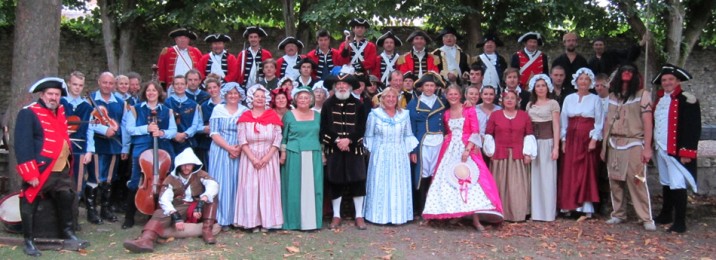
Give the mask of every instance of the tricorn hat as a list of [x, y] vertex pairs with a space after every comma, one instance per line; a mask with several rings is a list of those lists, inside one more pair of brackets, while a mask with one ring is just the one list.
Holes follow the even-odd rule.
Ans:
[[363, 26], [367, 28], [370, 28], [370, 24], [369, 23], [366, 19], [360, 18], [352, 18], [348, 23], [348, 24], [350, 27], [359, 26]]
[[61, 90], [61, 96], [67, 96], [67, 86], [64, 80], [60, 78], [56, 77], [47, 77], [38, 81], [32, 85], [29, 89], [29, 93], [33, 93], [43, 91], [49, 88], [56, 88]]
[[414, 80], [412, 81], [417, 81], [418, 79], [417, 75], [415, 74], [411, 71], [408, 71], [403, 74], [403, 79], [407, 79], [408, 78]]
[[243, 38], [248, 38], [249, 35], [253, 33], [259, 34], [257, 35], [262, 38], [267, 36], [268, 35], [264, 29], [258, 26], [248, 26], [243, 33]]
[[524, 43], [528, 40], [532, 39], [536, 39], [538, 41], [538, 45], [541, 46], [543, 45], [543, 40], [541, 34], [540, 34], [536, 32], [527, 32], [518, 38], [518, 43]]
[[334, 67], [334, 68], [330, 76], [327, 77], [324, 81], [324, 87], [327, 87], [329, 90], [333, 88], [336, 83], [341, 81], [347, 83], [351, 85], [352, 89], [360, 88], [357, 77], [355, 75], [355, 70], [352, 66], [348, 65], [344, 65], [341, 67]]
[[414, 37], [419, 36], [423, 37], [425, 39], [426, 43], [426, 44], [430, 44], [432, 41], [432, 40], [424, 31], [420, 30], [416, 30], [410, 34], [406, 40], [407, 42], [412, 43]]
[[208, 43], [219, 42], [231, 42], [232, 40], [233, 39], [229, 36], [225, 34], [221, 34], [217, 33], [218, 34], [212, 34], [205, 37], [204, 41]]
[[661, 77], [666, 74], [671, 74], [673, 75], [681, 81], [687, 81], [693, 78], [691, 74], [690, 74], [684, 69], [674, 65], [670, 64], [666, 63], [668, 64], [663, 65], [660, 72], [656, 76], [652, 81], [653, 84], [657, 84], [660, 85], [661, 83]]
[[415, 88], [421, 88], [424, 83], [429, 82], [434, 82], [438, 88], [443, 88], [446, 86], [444, 81], [441, 75], [432, 71], [427, 71], [429, 72], [424, 73], [422, 77], [417, 81], [414, 84]]
[[197, 39], [197, 35], [193, 32], [185, 28], [178, 28], [180, 29], [176, 29], [170, 32], [168, 35], [171, 38], [175, 38], [181, 36], [185, 36], [191, 39], [191, 40], [195, 40]]
[[305, 57], [307, 58], [303, 58], [296, 62], [294, 69], [300, 69], [303, 64], [308, 63], [310, 64], [313, 70], [316, 70], [318, 65], [317, 65], [315, 61], [314, 62], [311, 58]]
[[478, 48], [482, 48], [488, 41], [492, 41], [494, 42], [496, 46], [500, 47], [504, 46], [504, 44], [496, 35], [492, 33], [488, 33], [483, 36], [483, 40], [475, 45]]
[[284, 49], [286, 45], [291, 43], [296, 44], [299, 49], [303, 49], [304, 48], [304, 44], [299, 40], [294, 37], [290, 36], [287, 37], [279, 43], [278, 48], [282, 50]]
[[436, 41], [441, 41], [444, 35], [445, 36], [447, 34], [452, 34], [458, 39], [462, 38], [461, 37], [457, 32], [456, 29], [450, 26], [446, 26], [440, 31], [436, 39]]
[[399, 47], [402, 46], [402, 41], [391, 31], [389, 31], [379, 37], [376, 42], [377, 45], [382, 47], [383, 45], [384, 40], [389, 39], [387, 38], [393, 39], [395, 43], [395, 47]]

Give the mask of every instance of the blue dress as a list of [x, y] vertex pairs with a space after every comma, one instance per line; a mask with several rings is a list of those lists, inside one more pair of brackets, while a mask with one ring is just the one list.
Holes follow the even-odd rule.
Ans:
[[[223, 226], [227, 226], [233, 223], [236, 204], [235, 198], [238, 186], [239, 162], [238, 158], [231, 159], [228, 152], [212, 141], [210, 148], [208, 174], [219, 183], [219, 192], [217, 196], [219, 200], [217, 216], [217, 223]], [[219, 135], [230, 145], [238, 145], [238, 138], [237, 121], [241, 114], [248, 109], [240, 104], [237, 110], [234, 114], [230, 114], [223, 103], [215, 106], [209, 121], [211, 131], [210, 136]]]
[[403, 224], [413, 219], [413, 210], [411, 176], [409, 153], [418, 145], [418, 141], [412, 133], [409, 114], [407, 110], [398, 111], [392, 118], [381, 108], [375, 108], [369, 114], [367, 122], [364, 143], [370, 154], [367, 178], [367, 191], [364, 207], [365, 219], [373, 223], [382, 224]]

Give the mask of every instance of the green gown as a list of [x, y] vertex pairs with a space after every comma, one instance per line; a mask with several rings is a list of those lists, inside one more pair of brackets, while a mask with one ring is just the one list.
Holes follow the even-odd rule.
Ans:
[[281, 167], [281, 186], [284, 221], [283, 228], [289, 230], [309, 230], [320, 229], [322, 225], [323, 189], [323, 169], [321, 148], [319, 140], [320, 114], [314, 111], [314, 119], [309, 121], [297, 121], [290, 110], [283, 117], [283, 128], [282, 151], [284, 147], [287, 154], [285, 163]]

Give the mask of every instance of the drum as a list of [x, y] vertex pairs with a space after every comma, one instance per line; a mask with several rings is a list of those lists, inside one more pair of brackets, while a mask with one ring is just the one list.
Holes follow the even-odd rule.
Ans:
[[20, 205], [19, 192], [15, 192], [4, 197], [0, 200], [0, 220], [4, 225], [5, 231], [12, 233], [21, 233], [22, 231], [21, 219], [20, 210]]
[[[57, 216], [56, 209], [51, 199], [38, 197], [34, 203], [39, 203], [35, 215], [40, 217], [34, 217], [34, 229], [35, 237], [40, 238], [56, 238], [60, 237], [60, 231], [57, 217], [43, 217], [46, 216]], [[8, 195], [0, 199], [0, 220], [4, 225], [5, 231], [12, 233], [22, 233], [22, 225], [21, 220], [19, 191]]]

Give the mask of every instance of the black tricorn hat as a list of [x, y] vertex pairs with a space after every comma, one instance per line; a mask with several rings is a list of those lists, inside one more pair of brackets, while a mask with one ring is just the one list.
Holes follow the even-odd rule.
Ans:
[[660, 85], [661, 83], [661, 77], [666, 74], [671, 74], [673, 75], [681, 81], [687, 81], [693, 78], [692, 75], [682, 68], [679, 67], [671, 64], [666, 64], [662, 66], [661, 70], [657, 76], [652, 80], [652, 83], [655, 84]]
[[221, 34], [217, 33], [218, 34], [212, 34], [205, 37], [204, 41], [208, 43], [219, 42], [231, 42], [232, 40], [233, 39], [229, 36], [225, 34]]
[[429, 82], [434, 82], [438, 88], [443, 88], [446, 86], [444, 81], [441, 75], [437, 73], [432, 71], [427, 71], [429, 72], [424, 73], [422, 77], [417, 81], [414, 83], [414, 87], [417, 88], [421, 88], [424, 83]]
[[411, 71], [408, 71], [403, 74], [403, 79], [409, 78], [413, 80], [413, 81], [417, 81], [418, 79], [417, 75], [415, 74]]
[[494, 42], [496, 46], [500, 47], [504, 46], [504, 44], [496, 35], [492, 33], [488, 33], [483, 36], [483, 38], [482, 42], [476, 44], [477, 49], [478, 48], [482, 48], [488, 41], [492, 41]]
[[384, 40], [389, 39], [389, 38], [394, 40], [395, 44], [395, 47], [399, 47], [402, 46], [402, 41], [391, 31], [389, 31], [379, 37], [376, 42], [377, 45], [382, 47]]
[[175, 38], [181, 36], [185, 36], [191, 39], [191, 40], [195, 40], [197, 39], [197, 35], [193, 32], [185, 28], [178, 28], [180, 29], [176, 29], [170, 32], [168, 35], [171, 38]]
[[426, 43], [426, 44], [430, 44], [432, 41], [432, 40], [424, 31], [420, 30], [416, 30], [410, 34], [406, 40], [408, 42], [412, 43], [414, 37], [419, 36], [423, 37], [425, 39]]
[[351, 85], [352, 89], [360, 88], [357, 77], [356, 77], [354, 68], [349, 65], [345, 65], [341, 67], [337, 74], [332, 74], [324, 80], [324, 86], [328, 88], [329, 90], [333, 89], [335, 83], [342, 81], [347, 83]]
[[363, 26], [367, 28], [370, 28], [370, 24], [369, 23], [366, 19], [360, 18], [352, 18], [348, 23], [348, 24], [350, 27], [359, 26]]
[[300, 69], [303, 64], [307, 63], [311, 64], [313, 70], [316, 70], [317, 68], [317, 64], [310, 58], [306, 57], [301, 59], [295, 64], [294, 69]]
[[299, 49], [303, 49], [304, 48], [304, 44], [299, 40], [294, 37], [290, 36], [287, 37], [279, 43], [278, 48], [282, 50], [284, 49], [286, 45], [291, 43], [296, 44]]
[[454, 28], [450, 26], [446, 26], [440, 31], [436, 39], [436, 41], [441, 41], [444, 35], [445, 36], [447, 34], [452, 34], [458, 39], [462, 38], [461, 37], [457, 32], [458, 31]]
[[258, 34], [261, 38], [265, 37], [268, 35], [264, 29], [258, 26], [250, 26], [246, 28], [242, 35], [244, 38], [248, 38], [249, 35], [253, 33], [254, 33]]
[[528, 40], [532, 39], [536, 39], [538, 41], [538, 45], [541, 46], [543, 45], [543, 40], [541, 34], [540, 34], [536, 32], [527, 32], [518, 38], [518, 43], [524, 43]]
[[56, 77], [47, 77], [38, 81], [32, 85], [29, 89], [29, 93], [34, 93], [42, 91], [49, 88], [56, 88], [61, 90], [62, 96], [67, 96], [67, 86], [64, 80], [60, 78]]

